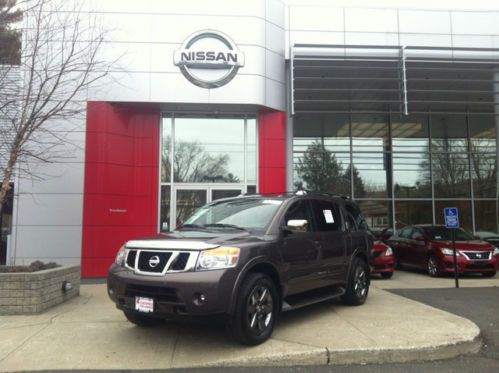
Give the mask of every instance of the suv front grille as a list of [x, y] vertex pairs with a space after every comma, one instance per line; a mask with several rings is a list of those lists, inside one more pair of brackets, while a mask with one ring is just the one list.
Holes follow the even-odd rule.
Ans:
[[188, 271], [194, 266], [196, 258], [196, 253], [175, 251], [139, 249], [128, 249], [128, 251], [125, 263], [128, 268], [132, 269], [137, 273], [153, 275], [162, 275], [168, 272], [175, 272]]
[[463, 254], [470, 260], [489, 260], [490, 258], [491, 252], [489, 251], [462, 251]]

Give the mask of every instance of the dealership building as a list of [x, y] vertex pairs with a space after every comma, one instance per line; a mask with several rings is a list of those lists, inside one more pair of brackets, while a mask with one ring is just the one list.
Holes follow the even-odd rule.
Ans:
[[216, 199], [248, 193], [271, 193], [305, 189], [345, 195], [357, 200], [373, 229], [395, 228], [414, 223], [444, 223], [444, 207], [458, 207], [461, 226], [471, 232], [498, 232], [499, 84], [499, 7], [492, 9], [475, 4], [448, 9], [449, 2], [380, 1], [370, 8], [367, 1], [310, 2], [269, 0], [235, 1], [113, 1], [107, 0], [85, 4], [89, 14], [111, 30], [102, 51], [109, 60], [119, 57], [119, 68], [86, 92], [80, 103], [87, 108], [84, 118], [51, 124], [62, 134], [66, 156], [54, 163], [34, 165], [43, 179], [15, 178], [10, 220], [5, 260], [10, 264], [27, 264], [35, 260], [82, 264], [82, 277], [104, 277], [119, 247], [127, 240], [168, 231], [184, 221], [198, 207]]

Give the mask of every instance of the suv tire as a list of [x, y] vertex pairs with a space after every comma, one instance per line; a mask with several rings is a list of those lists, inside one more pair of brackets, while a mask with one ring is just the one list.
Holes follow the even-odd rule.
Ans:
[[152, 327], [158, 325], [163, 322], [163, 319], [150, 317], [145, 315], [140, 314], [136, 312], [130, 311], [124, 311], [124, 314], [127, 319], [127, 320], [136, 325], [142, 327]]
[[369, 268], [366, 262], [361, 258], [358, 257], [354, 259], [349, 276], [346, 291], [342, 298], [342, 299], [346, 304], [355, 306], [364, 304], [367, 298], [368, 294], [370, 281], [369, 274]]
[[236, 300], [234, 311], [228, 326], [234, 338], [243, 345], [256, 345], [265, 341], [271, 336], [276, 320], [277, 312], [279, 307], [278, 302], [279, 297], [274, 283], [270, 277], [262, 273], [250, 273], [244, 280], [242, 284]]

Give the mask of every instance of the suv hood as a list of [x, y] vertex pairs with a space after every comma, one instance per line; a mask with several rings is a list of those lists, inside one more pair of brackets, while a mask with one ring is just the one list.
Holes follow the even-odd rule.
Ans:
[[247, 232], [238, 232], [234, 233], [218, 232], [192, 231], [176, 231], [166, 234], [161, 234], [152, 237], [129, 241], [124, 245], [128, 248], [145, 249], [169, 249], [192, 250], [199, 251], [218, 247], [225, 244], [234, 245], [254, 241], [256, 237]]

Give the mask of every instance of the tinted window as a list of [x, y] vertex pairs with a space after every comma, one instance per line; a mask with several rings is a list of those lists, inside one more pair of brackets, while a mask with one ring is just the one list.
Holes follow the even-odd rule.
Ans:
[[341, 230], [341, 221], [338, 206], [331, 202], [323, 200], [313, 200], [312, 203], [315, 221], [317, 226], [317, 231], [337, 231]]
[[347, 213], [346, 215], [346, 219], [348, 224], [347, 225], [349, 231], [356, 231], [357, 229], [355, 221], [353, 217], [350, 213]]
[[286, 226], [289, 220], [308, 220], [307, 228], [306, 226], [308, 232], [312, 231], [311, 225], [312, 221], [308, 202], [305, 200], [300, 200], [293, 203], [288, 209], [285, 215], [285, 222]]
[[[427, 228], [426, 231], [430, 239], [435, 240], [447, 241], [452, 239], [452, 234], [451, 231], [453, 230], [445, 227], [433, 227], [431, 228]], [[454, 229], [455, 233], [455, 240], [462, 240], [466, 241], [469, 240], [473, 240], [474, 238], [462, 229]]]
[[418, 229], [414, 229], [411, 235], [411, 238], [414, 240], [419, 237], [423, 237], [423, 233]]
[[398, 236], [402, 238], [410, 238], [411, 236], [412, 231], [412, 227], [406, 227], [399, 231], [399, 233]]
[[362, 230], [367, 230], [368, 226], [358, 206], [348, 203], [344, 205], [349, 214], [351, 214], [356, 223], [357, 227]]

